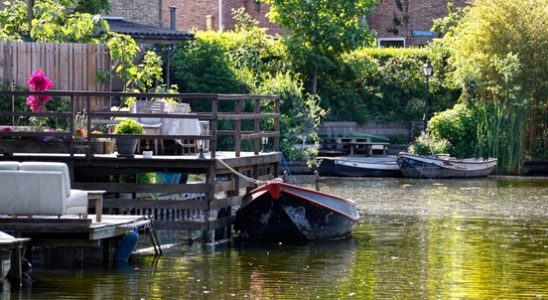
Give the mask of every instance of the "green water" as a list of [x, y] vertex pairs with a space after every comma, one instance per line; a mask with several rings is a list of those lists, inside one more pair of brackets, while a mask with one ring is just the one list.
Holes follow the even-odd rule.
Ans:
[[5, 299], [539, 299], [548, 297], [548, 178], [506, 178], [505, 177], [474, 180], [345, 179], [329, 180], [322, 183], [322, 190], [355, 200], [361, 212], [361, 218], [350, 239], [301, 245], [279, 244], [234, 244], [212, 247], [171, 248], [158, 261], [149, 256], [137, 256], [131, 263], [105, 268], [95, 267], [71, 269], [52, 268], [34, 270], [32, 287], [5, 289], [0, 295]]

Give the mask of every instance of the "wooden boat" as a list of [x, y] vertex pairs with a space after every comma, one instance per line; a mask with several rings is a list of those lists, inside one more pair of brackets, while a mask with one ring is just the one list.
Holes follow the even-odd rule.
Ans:
[[452, 158], [448, 156], [422, 156], [402, 153], [398, 155], [397, 160], [402, 173], [405, 177], [420, 178], [455, 178], [478, 177], [484, 177], [489, 175], [495, 170], [497, 163], [497, 158], [480, 158], [460, 159]]
[[244, 196], [241, 207], [236, 211], [235, 229], [240, 230], [244, 237], [257, 240], [280, 241], [306, 241], [337, 238], [349, 235], [359, 215], [353, 201], [308, 189], [280, 182], [270, 182], [265, 185], [253, 190]]
[[319, 167], [319, 174], [322, 176], [338, 176], [361, 177], [400, 177], [402, 176], [399, 165], [396, 160], [397, 156], [380, 156], [366, 157], [351, 156], [347, 157], [324, 157]]

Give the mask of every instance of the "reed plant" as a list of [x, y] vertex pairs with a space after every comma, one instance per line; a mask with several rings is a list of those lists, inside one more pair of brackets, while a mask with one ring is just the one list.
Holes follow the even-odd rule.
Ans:
[[489, 85], [486, 89], [489, 93], [491, 99], [475, 102], [475, 109], [478, 119], [477, 137], [478, 141], [478, 152], [482, 154], [497, 157], [500, 172], [522, 173], [522, 162], [525, 158], [526, 152], [527, 124], [531, 116], [531, 102], [523, 95], [521, 86], [514, 80], [521, 71], [518, 57], [509, 53], [505, 58], [493, 57], [492, 63], [502, 79], [501, 83]]

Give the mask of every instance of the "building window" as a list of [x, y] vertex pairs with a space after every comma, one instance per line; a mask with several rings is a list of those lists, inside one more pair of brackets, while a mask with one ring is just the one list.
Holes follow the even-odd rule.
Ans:
[[404, 38], [378, 38], [377, 41], [377, 47], [384, 48], [390, 47], [397, 48], [405, 48], [406, 46], [406, 39]]

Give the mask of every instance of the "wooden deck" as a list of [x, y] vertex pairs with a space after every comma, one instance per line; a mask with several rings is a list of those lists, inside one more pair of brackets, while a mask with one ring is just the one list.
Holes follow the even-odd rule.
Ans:
[[103, 215], [102, 222], [96, 223], [94, 215], [88, 215], [88, 219], [80, 219], [76, 216], [63, 216], [59, 218], [52, 216], [35, 216], [31, 219], [24, 217], [14, 218], [5, 215], [0, 217], [0, 231], [9, 232], [14, 232], [18, 235], [31, 239], [30, 244], [38, 246], [51, 245], [54, 239], [56, 246], [98, 246], [101, 240], [113, 238], [123, 235], [130, 229], [136, 227], [145, 228], [151, 224], [150, 220], [144, 216], [112, 215]]
[[[70, 102], [70, 112], [0, 112], [0, 120], [10, 120], [35, 116], [64, 119], [69, 127], [47, 132], [22, 131], [18, 128], [0, 131], [0, 146], [8, 147], [9, 141], [55, 139], [63, 139], [69, 142], [67, 153], [41, 153], [44, 146], [25, 150], [5, 151], [0, 156], [1, 161], [40, 161], [63, 162], [69, 166], [73, 188], [88, 190], [106, 190], [102, 210], [103, 216], [116, 215], [147, 216], [157, 229], [201, 231], [205, 241], [212, 241], [220, 230], [229, 235], [235, 210], [239, 205], [244, 191], [255, 184], [242, 179], [244, 175], [256, 179], [270, 179], [278, 175], [280, 126], [280, 100], [278, 96], [253, 95], [117, 93], [101, 92], [55, 91], [45, 93], [10, 91], [0, 91], [0, 99], [11, 101], [14, 97], [20, 99], [32, 95], [45, 95], [62, 98]], [[139, 154], [131, 158], [119, 157], [115, 154], [93, 154], [91, 141], [98, 139], [116, 139], [119, 135], [103, 132], [98, 134], [92, 130], [91, 123], [127, 118], [197, 119], [210, 125], [207, 134], [191, 135], [167, 135], [149, 134], [124, 136], [139, 139], [162, 140], [192, 140], [209, 146], [204, 158], [199, 158], [197, 154], [169, 155], [155, 155], [151, 158], [144, 158]], [[91, 101], [117, 99], [127, 97], [152, 100], [164, 98], [171, 98], [181, 102], [198, 100], [202, 103], [210, 102], [210, 111], [193, 111], [189, 113], [132, 113], [121, 111], [101, 110], [91, 105]], [[75, 99], [83, 99], [87, 112], [87, 141], [78, 141], [74, 139], [75, 126], [74, 121], [77, 115]], [[183, 180], [176, 182], [141, 182], [138, 177], [150, 174], [176, 174], [198, 178], [189, 183]], [[77, 226], [88, 226], [87, 230], [94, 229], [87, 235], [105, 237], [118, 233], [115, 229], [103, 229], [102, 221], [97, 228], [93, 224]], [[218, 146], [220, 140], [230, 141], [234, 147], [221, 152]], [[260, 152], [262, 139], [268, 140], [270, 152]], [[94, 213], [95, 204], [90, 200], [90, 213]], [[55, 221], [49, 221], [51, 228], [56, 228]], [[87, 146], [81, 155], [81, 146]], [[56, 233], [52, 230], [46, 236]], [[270, 128], [262, 128], [269, 124]]]
[[[141, 216], [113, 215], [104, 215], [100, 223], [94, 221], [95, 215], [88, 215], [88, 219], [81, 219], [74, 215], [63, 216], [59, 218], [52, 216], [34, 216], [30, 219], [26, 217], [15, 218], [5, 215], [0, 215], [0, 231], [7, 232], [23, 238], [18, 238], [7, 240], [0, 239], [0, 250], [9, 250], [11, 254], [11, 263], [10, 278], [14, 280], [21, 280], [22, 276], [21, 263], [22, 247], [29, 249], [33, 247], [61, 247], [85, 249], [100, 249], [102, 262], [108, 262], [113, 248], [118, 240], [129, 230], [136, 227], [149, 234], [153, 243], [158, 240], [153, 240], [152, 234], [156, 234], [151, 227], [151, 221], [147, 217]], [[155, 251], [158, 245], [153, 244]]]

